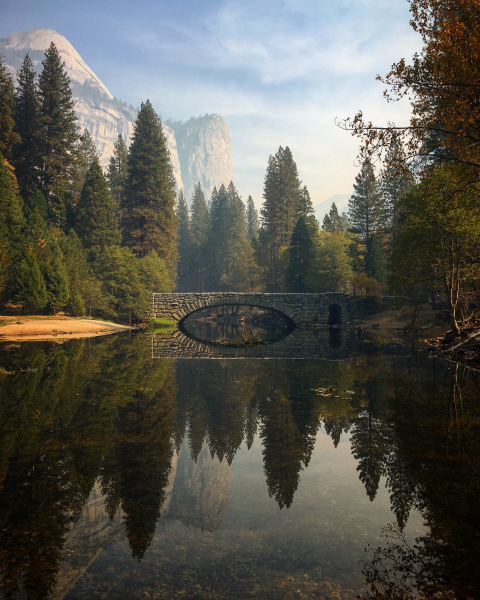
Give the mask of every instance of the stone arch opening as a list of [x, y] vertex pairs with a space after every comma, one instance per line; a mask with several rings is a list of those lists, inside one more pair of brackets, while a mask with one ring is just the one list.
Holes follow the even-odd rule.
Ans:
[[277, 337], [264, 343], [270, 344], [281, 340], [288, 336], [296, 329], [296, 325], [293, 319], [286, 314], [282, 310], [260, 303], [248, 303], [240, 301], [237, 303], [230, 302], [224, 303], [219, 301], [212, 303], [197, 307], [192, 307], [186, 315], [179, 320], [178, 324], [178, 328], [183, 335], [200, 343], [209, 345], [215, 343], [197, 337], [187, 329], [185, 323], [190, 316], [210, 308], [229, 306], [228, 307], [240, 306], [253, 307], [274, 312], [284, 319], [286, 326], [283, 332]]
[[342, 307], [338, 304], [331, 304], [328, 309], [328, 326], [338, 325], [342, 325]]

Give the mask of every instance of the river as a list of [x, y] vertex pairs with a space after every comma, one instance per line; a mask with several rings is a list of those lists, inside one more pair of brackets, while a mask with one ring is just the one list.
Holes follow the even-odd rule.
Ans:
[[[0, 364], [6, 371], [0, 379], [0, 593], [3, 598], [106, 599], [157, 598], [214, 599], [353, 598], [390, 587], [390, 598], [480, 598], [480, 558], [480, 416], [478, 378], [467, 370], [409, 350], [399, 343], [373, 344], [343, 332], [305, 332], [309, 342], [287, 345], [289, 356], [270, 353], [276, 341], [259, 348], [241, 347], [224, 357], [206, 353], [204, 359], [190, 353], [192, 339], [201, 335], [218, 339], [217, 328], [193, 327], [180, 341], [169, 334], [130, 333], [63, 343], [0, 344]], [[316, 343], [321, 351], [302, 355], [302, 348]], [[221, 330], [221, 337], [238, 338], [237, 331]]]

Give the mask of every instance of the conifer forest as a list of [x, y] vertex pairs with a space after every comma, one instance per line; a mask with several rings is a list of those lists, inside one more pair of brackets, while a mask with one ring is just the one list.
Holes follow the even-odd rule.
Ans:
[[[199, 181], [189, 199], [176, 187], [161, 121], [148, 99], [139, 109], [130, 146], [119, 135], [106, 173], [101, 169], [92, 135], [77, 128], [69, 79], [54, 43], [45, 53], [42, 73], [37, 77], [27, 54], [18, 72], [16, 88], [4, 64], [0, 62], [0, 236], [1, 240], [0, 299], [21, 305], [25, 313], [54, 313], [61, 310], [73, 316], [88, 315], [127, 321], [142, 319], [149, 305], [151, 292], [180, 291], [346, 292], [379, 303], [384, 294], [400, 296], [412, 304], [440, 299], [448, 308], [452, 333], [457, 333], [476, 301], [479, 273], [479, 209], [477, 129], [476, 56], [479, 47], [477, 26], [470, 16], [470, 2], [462, 2], [454, 15], [451, 2], [413, 2], [413, 27], [424, 39], [424, 54], [411, 65], [397, 63], [384, 81], [389, 97], [395, 100], [409, 93], [413, 98], [411, 123], [380, 128], [364, 119], [362, 112], [337, 124], [361, 139], [358, 171], [347, 212], [339, 214], [334, 202], [321, 224], [315, 220], [312, 202], [289, 146], [281, 147], [267, 159], [262, 205], [258, 211], [251, 196], [244, 202], [231, 180], [206, 197]], [[436, 29], [437, 17], [449, 24], [449, 28]]]
[[[102, 3], [84, 0], [81, 24], [59, 33], [51, 29], [12, 29], [25, 19], [24, 8], [4, 11], [13, 32], [0, 40], [0, 600], [299, 600], [473, 600], [480, 597], [480, 119], [480, 0], [413, 0], [328, 3], [315, 0], [251, 3], [240, 0], [188, 3], [115, 3], [115, 20]], [[370, 92], [361, 82], [379, 43], [393, 66], [377, 79], [384, 89], [383, 110], [359, 109]], [[68, 35], [116, 87], [131, 86], [138, 109], [114, 97], [63, 35]], [[40, 4], [43, 21], [69, 13], [66, 0]], [[408, 9], [410, 22], [391, 24], [391, 44], [380, 24]], [[181, 121], [182, 113], [200, 106], [204, 116]], [[35, 0], [17, 0], [33, 10], [29, 23], [37, 23]], [[315, 64], [320, 56], [336, 56], [328, 66]], [[418, 48], [403, 60], [397, 48]], [[328, 144], [336, 136], [352, 145]], [[120, 19], [126, 30], [111, 33]], [[324, 131], [327, 113], [333, 134]]]

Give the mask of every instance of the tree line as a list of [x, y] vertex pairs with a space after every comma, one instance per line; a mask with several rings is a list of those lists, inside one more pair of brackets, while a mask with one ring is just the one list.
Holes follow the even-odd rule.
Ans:
[[[480, 256], [480, 201], [479, 98], [480, 6], [467, 0], [410, 0], [411, 26], [423, 38], [422, 52], [414, 56], [410, 65], [403, 59], [394, 64], [386, 77], [377, 77], [387, 85], [385, 96], [390, 100], [400, 100], [408, 95], [412, 108], [410, 122], [383, 126], [368, 121], [361, 112], [340, 124], [361, 139], [360, 157], [365, 164], [373, 164], [384, 158], [390, 162], [390, 170], [411, 183], [406, 188], [394, 186], [390, 192], [394, 233], [386, 248], [388, 255], [388, 284], [392, 290], [407, 297], [414, 305], [425, 301], [429, 295], [441, 294], [448, 308], [452, 337], [458, 335], [461, 327], [468, 326], [479, 302]], [[402, 145], [405, 150], [396, 152]]]
[[53, 42], [45, 53], [42, 71], [38, 77], [27, 54], [17, 74], [18, 83], [15, 87], [4, 63], [0, 60], [0, 300], [12, 302], [31, 312], [64, 310], [73, 315], [87, 314], [126, 320], [143, 317], [152, 291], [170, 291], [175, 283], [177, 219], [174, 210], [176, 199], [175, 182], [161, 122], [149, 101], [142, 104], [137, 116], [129, 149], [120, 135], [106, 176], [101, 168], [94, 142], [86, 129], [81, 136], [78, 131], [70, 82]]
[[388, 245], [398, 227], [398, 201], [411, 184], [404, 174], [397, 174], [392, 163], [393, 156], [402, 152], [401, 142], [397, 141], [391, 150], [381, 174], [377, 177], [370, 162], [365, 162], [357, 178], [347, 214], [340, 215], [334, 202], [321, 227], [315, 218], [312, 201], [308, 189], [300, 180], [297, 167], [289, 147], [280, 147], [274, 156], [270, 156], [264, 181], [263, 203], [259, 215], [250, 195], [245, 206], [233, 184], [215, 189], [208, 202], [198, 182], [188, 205], [181, 191], [176, 208], [179, 224], [179, 238], [178, 287], [179, 291], [333, 292], [377, 293], [386, 286], [386, 253]]

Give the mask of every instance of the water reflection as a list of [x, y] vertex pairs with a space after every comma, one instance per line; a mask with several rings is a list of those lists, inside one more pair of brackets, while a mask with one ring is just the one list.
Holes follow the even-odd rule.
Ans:
[[252, 306], [232, 305], [210, 307], [193, 313], [180, 323], [180, 330], [186, 335], [198, 341], [209, 342], [225, 345], [243, 345], [252, 343], [271, 343], [283, 339], [295, 329], [295, 324], [276, 311]]
[[475, 598], [479, 593], [480, 526], [477, 505], [480, 488], [478, 383], [467, 371], [417, 357], [387, 357], [376, 349], [341, 362], [297, 361], [190, 361], [152, 360], [148, 337], [125, 335], [86, 343], [2, 345], [1, 364], [10, 374], [0, 381], [0, 584], [4, 598], [16, 598], [22, 589], [29, 598], [88, 598], [98, 594], [113, 598], [169, 597], [182, 590], [185, 598], [294, 597], [298, 588], [304, 594], [349, 598], [365, 592], [359, 560], [367, 543], [377, 546], [382, 526], [396, 519], [401, 537], [382, 554], [367, 555], [364, 570], [373, 597], [388, 585], [388, 560], [400, 570], [402, 559], [415, 564], [415, 575], [390, 597], [408, 598], [408, 585], [428, 598], [451, 591], [455, 598]]

